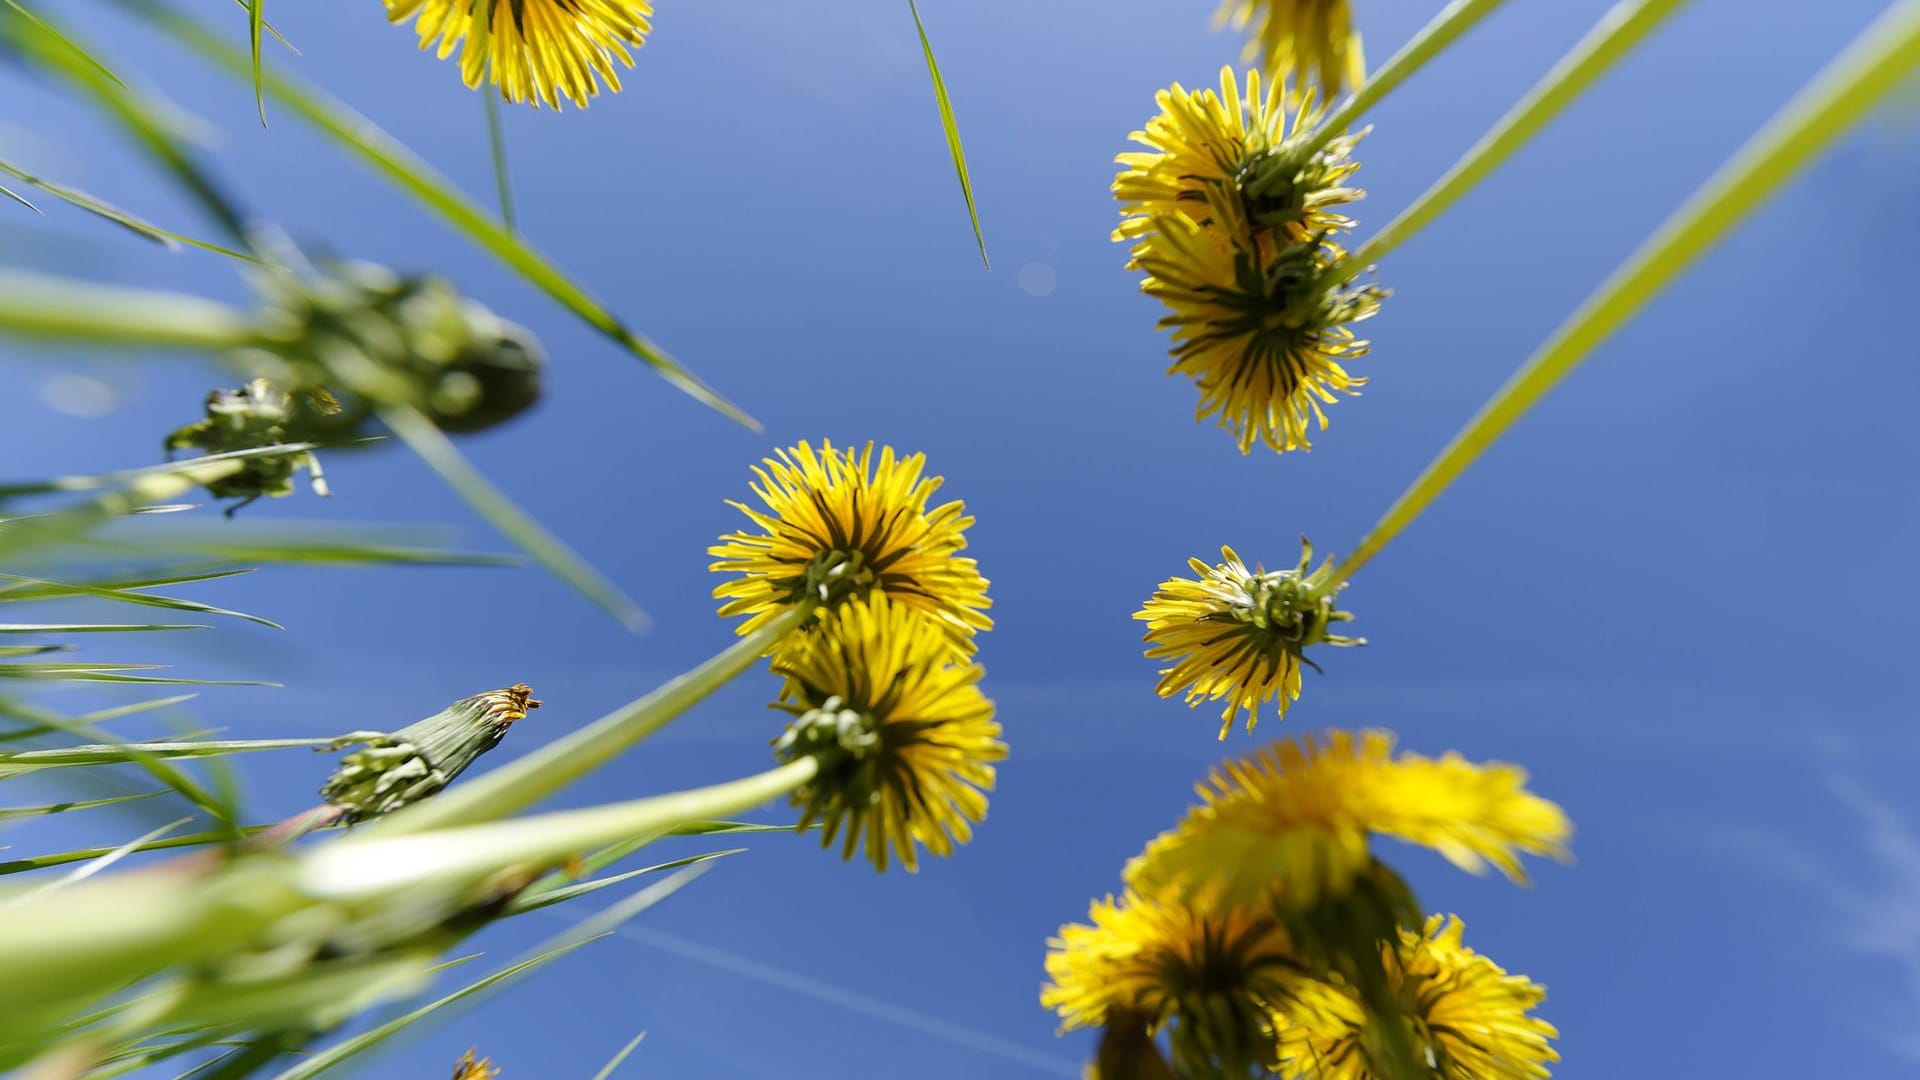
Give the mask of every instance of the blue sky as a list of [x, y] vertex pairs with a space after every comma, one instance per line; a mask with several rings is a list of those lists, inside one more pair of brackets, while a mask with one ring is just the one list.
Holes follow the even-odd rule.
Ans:
[[[1424, 851], [1394, 852], [1429, 907], [1462, 915], [1470, 943], [1548, 985], [1567, 1076], [1906, 1076], [1920, 1061], [1920, 817], [1908, 652], [1920, 623], [1920, 504], [1914, 486], [1920, 134], [1909, 110], [1871, 120], [1613, 340], [1357, 579], [1345, 599], [1372, 646], [1331, 655], [1288, 720], [1214, 742], [1215, 714], [1156, 699], [1130, 614], [1157, 582], [1225, 542], [1271, 565], [1290, 561], [1303, 531], [1327, 552], [1349, 546], [1465, 418], [1631, 247], [1882, 6], [1879, 0], [1701, 0], [1466, 202], [1379, 268], [1395, 295], [1371, 324], [1366, 395], [1340, 404], [1311, 454], [1241, 456], [1226, 433], [1192, 423], [1193, 389], [1163, 376], [1166, 345], [1109, 232], [1111, 160], [1165, 83], [1211, 84], [1239, 41], [1208, 30], [1208, 0], [928, 0], [922, 5], [962, 124], [994, 270], [980, 269], [904, 2], [666, 1], [625, 92], [580, 113], [507, 115], [523, 229], [624, 315], [767, 423], [756, 436], [691, 403], [286, 117], [260, 131], [247, 93], [80, 0], [59, 0], [101, 43], [216, 127], [220, 164], [258, 213], [345, 254], [451, 274], [469, 294], [536, 331], [552, 358], [547, 399], [521, 422], [462, 444], [500, 484], [648, 606], [657, 628], [634, 637], [534, 570], [276, 571], [202, 587], [196, 598], [274, 615], [286, 633], [233, 625], [193, 642], [141, 644], [193, 673], [267, 675], [287, 689], [214, 691], [195, 703], [200, 719], [246, 737], [398, 726], [472, 691], [525, 679], [549, 702], [489, 762], [591, 719], [726, 644], [703, 555], [762, 453], [805, 437], [919, 448], [978, 517], [972, 546], [992, 582], [998, 626], [981, 647], [1013, 751], [977, 842], [911, 877], [842, 864], [800, 839], [764, 837], [617, 938], [379, 1061], [370, 1075], [433, 1075], [474, 1042], [516, 1077], [588, 1077], [637, 1030], [650, 1033], [625, 1074], [730, 1078], [1074, 1076], [1087, 1040], [1058, 1038], [1036, 999], [1046, 936], [1116, 885], [1123, 860], [1177, 817], [1207, 766], [1289, 732], [1382, 725], [1412, 748], [1521, 762], [1577, 822], [1574, 865], [1540, 865], [1533, 888], [1461, 876]], [[1410, 201], [1608, 6], [1598, 0], [1511, 4], [1375, 112], [1361, 152], [1361, 236]], [[0, 460], [11, 477], [142, 464], [218, 378], [179, 357], [54, 356], [5, 345]], [[268, 57], [330, 87], [478, 194], [491, 191], [480, 102], [367, 1], [282, 3], [269, 10], [303, 55]], [[776, 726], [769, 677], [752, 674], [569, 796], [568, 802], [629, 797], [758, 770]], [[87, 116], [10, 72], [0, 76], [0, 153], [182, 228], [195, 219]], [[244, 287], [216, 257], [161, 254], [57, 208], [43, 221], [0, 209], [0, 261], [239, 299]], [[255, 506], [248, 518], [464, 524], [471, 546], [499, 544], [402, 451], [330, 457], [334, 497]], [[247, 762], [248, 791], [261, 817], [306, 805], [320, 769], [296, 754]], [[1438, 4], [1356, 0], [1371, 57], [1383, 60]], [[482, 939], [496, 961], [560, 927], [534, 918]], [[64, 372], [111, 383], [111, 410], [74, 409]], [[20, 832], [6, 839], [25, 851], [78, 835]], [[133, 822], [101, 816], [88, 827], [123, 840]], [[223, 0], [196, 0], [195, 9], [243, 27]]]

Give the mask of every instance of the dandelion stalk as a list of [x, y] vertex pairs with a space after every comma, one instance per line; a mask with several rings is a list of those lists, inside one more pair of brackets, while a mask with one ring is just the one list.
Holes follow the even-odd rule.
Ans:
[[[812, 614], [813, 606], [805, 603], [779, 613], [702, 664], [581, 729], [484, 776], [458, 786], [429, 801], [400, 812], [363, 831], [388, 836], [496, 820], [559, 791], [647, 737], [756, 662]], [[722, 817], [729, 811], [717, 810], [694, 816]]]
[[1644, 40], [1654, 30], [1686, 4], [1689, 0], [1622, 0], [1499, 121], [1438, 180], [1409, 207], [1360, 246], [1350, 259], [1335, 265], [1328, 284], [1348, 280], [1379, 260], [1446, 212], [1556, 118], [1567, 107]]
[[1505, 0], [1454, 0], [1367, 80], [1351, 96], [1329, 115], [1312, 137], [1304, 154], [1309, 155], [1354, 126], [1366, 112], [1457, 40]]
[[1333, 572], [1335, 581], [1345, 581], [1392, 541], [1519, 419], [1612, 334], [1902, 82], [1920, 62], [1920, 0], [1905, 0], [1882, 15], [1768, 122], [1585, 301], [1449, 443]]

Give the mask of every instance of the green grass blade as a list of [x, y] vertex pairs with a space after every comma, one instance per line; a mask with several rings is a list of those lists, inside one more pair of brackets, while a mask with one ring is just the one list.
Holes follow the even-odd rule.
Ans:
[[[586, 290], [392, 136], [326, 93], [285, 75], [269, 71], [264, 79], [267, 92], [297, 115], [544, 292], [572, 313], [643, 360], [674, 386], [753, 431], [760, 430], [759, 423], [683, 367], [658, 345], [631, 329]], [[246, 73], [246, 57], [202, 25], [150, 0], [119, 0], [166, 35], [233, 74]]]
[[249, 18], [249, 33], [254, 94], [260, 121], [264, 130], [268, 125], [263, 79], [262, 48], [262, 32], [264, 24], [264, 0], [246, 0]]
[[0, 602], [57, 599], [78, 595], [86, 591], [128, 591], [180, 584], [217, 580], [254, 573], [253, 568], [223, 568], [218, 570], [131, 578], [121, 577], [80, 581], [69, 584], [22, 576], [0, 574], [0, 580], [10, 580], [12, 584], [0, 585]]
[[1685, 0], [1622, 0], [1456, 163], [1406, 210], [1370, 238], [1341, 267], [1347, 277], [1361, 272], [1442, 215], [1555, 119], [1560, 113], [1689, 1]]
[[[50, 867], [96, 858], [115, 849], [111, 847], [94, 847], [0, 862], [0, 876], [36, 871]], [[203, 832], [149, 842], [135, 849], [139, 851], [167, 850], [224, 843], [231, 839], [233, 833], [223, 830]], [[238, 830], [241, 836], [250, 836], [273, 826], [247, 826]]]
[[0, 184], [0, 194], [9, 198], [37, 214], [42, 213], [36, 205], [12, 190]]
[[213, 686], [280, 688], [283, 684], [268, 681], [250, 680], [220, 680], [117, 674], [92, 668], [70, 669], [55, 665], [0, 664], [0, 679], [15, 679], [33, 681], [105, 683], [120, 685]]
[[385, 539], [379, 530], [342, 529], [333, 523], [303, 522], [293, 526], [254, 529], [243, 525], [218, 530], [182, 529], [153, 530], [127, 539], [96, 537], [91, 542], [95, 547], [134, 552], [162, 551], [170, 555], [191, 555], [227, 563], [241, 562], [337, 566], [392, 565], [462, 567], [503, 567], [525, 565], [525, 557], [511, 553], [479, 552], [411, 544]]
[[249, 262], [259, 261], [251, 255], [167, 230], [103, 200], [76, 189], [34, 174], [11, 162], [0, 160], [0, 173], [5, 173], [48, 193], [78, 208], [170, 249], [189, 246]]
[[300, 748], [311, 749], [328, 747], [334, 743], [333, 738], [226, 740], [198, 742], [147, 742], [88, 745], [19, 751], [0, 751], [0, 775], [11, 775], [44, 768], [130, 764], [133, 755], [140, 754], [166, 760], [223, 756], [238, 753]]
[[483, 99], [491, 161], [502, 223], [510, 231], [517, 231], [517, 222], [512, 195], [505, 138], [498, 95], [483, 88], [478, 95]]
[[[121, 485], [147, 477], [177, 473], [183, 467], [298, 453], [320, 448], [318, 443], [287, 443], [198, 456], [193, 458], [107, 473], [62, 476], [0, 485], [0, 499], [39, 494], [86, 491]], [[172, 508], [146, 507], [148, 511]]]
[[645, 612], [608, 579], [496, 489], [427, 417], [410, 405], [392, 405], [379, 408], [379, 416], [435, 473], [482, 517], [541, 565], [634, 631], [644, 628], [649, 621]]
[[646, 1031], [638, 1032], [594, 1077], [593, 1080], [608, 1080], [624, 1061], [640, 1044], [646, 1038]]
[[223, 350], [253, 343], [258, 335], [244, 312], [196, 296], [152, 290], [105, 286], [19, 270], [0, 270], [0, 333], [89, 344], [205, 350]]
[[1903, 0], [1882, 15], [1786, 105], [1648, 238], [1516, 372], [1437, 456], [1364, 539], [1335, 569], [1335, 580], [1346, 580], [1404, 529], [1522, 416], [1620, 327], [1895, 88], [1920, 64], [1920, 0]]
[[14, 820], [144, 800], [166, 794], [162, 791], [149, 791], [134, 794], [65, 802], [0, 808], [0, 821]]
[[[52, 582], [0, 573], [0, 579], [51, 587], [58, 595], [97, 598], [135, 605], [194, 612], [201, 614], [236, 618], [277, 630], [284, 630], [283, 626], [266, 618], [239, 611], [221, 608], [191, 600], [134, 591], [128, 588], [97, 587], [78, 584]], [[8, 596], [4, 599], [48, 599], [49, 592], [26, 596]]]
[[64, 45], [74, 57], [91, 66], [102, 76], [123, 87], [127, 85], [111, 69], [15, 0], [4, 0], [5, 5], [22, 18], [33, 22], [42, 33]]
[[36, 624], [0, 623], [0, 634], [26, 633], [43, 634], [95, 633], [100, 632], [138, 632], [211, 629], [210, 625], [202, 624]]
[[56, 878], [13, 893], [0, 902], [0, 912], [33, 899], [43, 898], [46, 894], [72, 885], [95, 875], [170, 832], [187, 823], [191, 818], [181, 818], [157, 828], [125, 844], [120, 845], [74, 869]]
[[1360, 85], [1353, 94], [1322, 121], [1309, 145], [1314, 150], [1353, 127], [1365, 113], [1502, 4], [1506, 0], [1452, 0], [1391, 58]]
[[908, 0], [923, 51], [935, 96], [940, 119], [984, 266], [991, 268], [978, 215], [976, 203], [958, 127], [947, 91], [915, 0]]
[[593, 893], [640, 876], [696, 865], [728, 856], [744, 853], [747, 849], [729, 849], [686, 857], [609, 876], [541, 889], [538, 883], [521, 894], [506, 908], [505, 915], [518, 915], [537, 910]]

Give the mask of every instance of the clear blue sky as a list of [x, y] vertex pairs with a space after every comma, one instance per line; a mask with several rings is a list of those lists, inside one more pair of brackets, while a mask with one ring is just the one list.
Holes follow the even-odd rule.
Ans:
[[[1702, 0], [1459, 208], [1380, 268], [1395, 295], [1372, 324], [1366, 396], [1341, 403], [1311, 455], [1242, 457], [1224, 433], [1192, 423], [1193, 389], [1164, 377], [1164, 341], [1109, 232], [1111, 159], [1166, 82], [1210, 83], [1240, 43], [1208, 29], [1211, 0], [925, 0], [923, 7], [963, 126], [994, 270], [982, 272], [954, 185], [905, 0], [666, 0], [626, 91], [577, 114], [510, 112], [507, 122], [524, 229], [620, 311], [767, 422], [755, 436], [694, 405], [282, 115], [262, 133], [243, 89], [104, 16], [78, 21], [218, 129], [221, 164], [258, 211], [350, 255], [450, 272], [469, 293], [535, 330], [552, 355], [550, 393], [534, 415], [463, 445], [504, 487], [639, 598], [658, 626], [635, 638], [534, 570], [267, 572], [193, 594], [280, 618], [286, 633], [230, 624], [195, 643], [92, 644], [104, 660], [171, 655], [189, 674], [269, 674], [288, 689], [209, 692], [199, 716], [240, 736], [287, 736], [401, 725], [465, 693], [525, 679], [549, 701], [489, 763], [594, 717], [725, 644], [703, 555], [762, 453], [801, 438], [876, 439], [923, 451], [978, 516], [973, 547], [992, 583], [998, 625], [981, 650], [1013, 751], [977, 842], [913, 876], [841, 864], [802, 839], [763, 837], [634, 928], [375, 1064], [371, 1076], [437, 1076], [472, 1042], [521, 1080], [588, 1076], [638, 1029], [650, 1034], [624, 1076], [742, 1078], [1073, 1076], [1087, 1047], [1036, 1005], [1045, 937], [1115, 885], [1124, 859], [1177, 816], [1210, 763], [1259, 744], [1241, 732], [1217, 745], [1214, 715], [1156, 699], [1130, 614], [1158, 581], [1225, 542], [1271, 564], [1290, 560], [1302, 531], [1330, 552], [1349, 546], [1433, 452], [1630, 247], [1883, 5], [1874, 0]], [[1915, 426], [1920, 127], [1896, 111], [1857, 132], [1596, 356], [1358, 579], [1346, 597], [1372, 647], [1333, 654], [1285, 725], [1264, 719], [1259, 736], [1379, 724], [1413, 748], [1522, 762], [1577, 821], [1574, 866], [1541, 865], [1533, 889], [1461, 876], [1424, 851], [1395, 852], [1429, 906], [1463, 915], [1472, 944], [1548, 985], [1567, 1078], [1895, 1076], [1920, 1068], [1920, 812], [1910, 670], [1920, 588]], [[1363, 148], [1361, 236], [1413, 198], [1608, 6], [1601, 0], [1513, 3], [1378, 110]], [[23, 476], [143, 464], [218, 379], [180, 358], [49, 363], [8, 345], [0, 472]], [[477, 193], [491, 191], [480, 102], [368, 1], [281, 3], [269, 12], [303, 54], [268, 58], [325, 83]], [[0, 76], [0, 145], [7, 155], [182, 228], [194, 220], [89, 118], [10, 73]], [[771, 680], [752, 675], [573, 794], [603, 801], [738, 775], [765, 763]], [[230, 265], [208, 255], [161, 255], [69, 211], [38, 221], [0, 205], [0, 261], [239, 297]], [[328, 459], [336, 496], [255, 506], [249, 518], [466, 523], [471, 545], [499, 546], [420, 466], [395, 449]], [[249, 793], [262, 817], [307, 804], [321, 766], [299, 753], [248, 761]], [[119, 407], [89, 418], [42, 407], [52, 374], [79, 370], [116, 381]], [[1437, 3], [1356, 0], [1371, 57], [1384, 60]], [[496, 961], [560, 926], [534, 917], [482, 939]], [[196, 0], [196, 9], [244, 27], [226, 0]], [[22, 851], [68, 837], [16, 832]], [[123, 840], [132, 819], [91, 824]]]

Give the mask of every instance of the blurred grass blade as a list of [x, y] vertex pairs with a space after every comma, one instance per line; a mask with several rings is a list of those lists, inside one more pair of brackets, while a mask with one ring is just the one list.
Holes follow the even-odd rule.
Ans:
[[263, 687], [280, 688], [280, 683], [256, 680], [219, 680], [121, 674], [92, 665], [56, 665], [0, 664], [0, 679], [15, 679], [35, 681], [101, 683], [132, 685]]
[[[0, 876], [34, 871], [98, 857], [115, 849], [108, 847], [96, 847], [23, 858], [0, 863]], [[138, 847], [136, 851], [167, 850], [228, 842], [235, 834], [227, 831], [209, 831], [148, 842]], [[238, 835], [249, 836], [267, 829], [272, 826], [248, 826], [238, 830]]]
[[1456, 163], [1407, 209], [1365, 242], [1342, 266], [1352, 275], [1361, 272], [1442, 215], [1555, 119], [1560, 113], [1689, 1], [1685, 0], [1622, 0]]
[[151, 791], [125, 795], [57, 803], [10, 807], [0, 807], [0, 821], [12, 820], [94, 808], [143, 800], [166, 794], [162, 791]]
[[182, 818], [161, 826], [125, 844], [119, 846], [56, 878], [10, 894], [0, 901], [0, 913], [31, 899], [43, 898], [46, 894], [86, 879], [108, 868], [122, 859], [188, 822], [191, 818]]
[[404, 543], [385, 530], [343, 528], [332, 522], [301, 522], [255, 529], [242, 524], [220, 529], [148, 529], [125, 539], [98, 535], [90, 541], [93, 546], [132, 552], [162, 551], [170, 555], [191, 555], [228, 563], [241, 562], [336, 566], [395, 565], [462, 567], [499, 567], [524, 565], [525, 557], [513, 553], [479, 552]]
[[940, 119], [966, 205], [973, 231], [984, 265], [990, 267], [960, 134], [949, 97], [915, 0], [908, 0], [923, 51], [935, 96]]
[[[244, 461], [255, 458], [300, 452], [320, 448], [318, 443], [290, 443], [203, 455], [188, 459], [99, 474], [72, 475], [0, 485], [0, 499], [38, 494], [87, 491], [123, 484], [146, 477], [178, 472], [184, 466], [233, 461]], [[148, 510], [164, 509], [149, 506]]]
[[1308, 153], [1353, 127], [1365, 113], [1502, 4], [1506, 0], [1453, 0], [1383, 65], [1368, 77], [1351, 96], [1320, 123], [1308, 145]]
[[[264, 73], [264, 88], [277, 100], [480, 246], [590, 325], [639, 357], [677, 388], [750, 429], [760, 431], [758, 423], [678, 363], [661, 347], [634, 331], [574, 281], [392, 136], [324, 92], [280, 73]], [[154, 0], [118, 0], [168, 36], [234, 74], [248, 71], [246, 56], [200, 24]]]
[[381, 419], [474, 510], [533, 559], [634, 631], [647, 626], [649, 617], [615, 585], [503, 495], [463, 457], [455, 446], [427, 417], [408, 404], [379, 407]]
[[160, 98], [150, 91], [134, 92], [76, 43], [71, 33], [35, 17], [0, 19], [0, 42], [10, 42], [16, 49], [93, 100], [107, 116], [120, 125], [220, 226], [230, 240], [245, 243], [245, 228], [240, 211], [186, 148], [160, 106]]
[[646, 1031], [638, 1032], [594, 1077], [593, 1080], [609, 1080], [613, 1073], [640, 1044], [646, 1038]]
[[[126, 747], [127, 741], [93, 725], [89, 720], [106, 720], [178, 703], [195, 695], [182, 696], [136, 703], [75, 718], [15, 699], [0, 698], [0, 711], [70, 736]], [[201, 786], [188, 774], [168, 760], [136, 750], [128, 750], [128, 763], [137, 766], [210, 816], [219, 827], [218, 836], [224, 840], [241, 836], [237, 823], [237, 808]], [[0, 873], [9, 873], [34, 867], [16, 865], [11, 869], [0, 869]], [[156, 841], [156, 846], [174, 846], [175, 840]]]
[[1335, 569], [1335, 580], [1344, 581], [1389, 543], [1490, 446], [1595, 349], [1888, 94], [1897, 89], [1920, 62], [1920, 0], [1901, 0], [1873, 23], [1811, 81], [1650, 236], [1513, 375], [1426, 468], [1375, 527]]
[[173, 250], [185, 245], [251, 262], [259, 261], [251, 255], [167, 230], [120, 208], [79, 190], [34, 174], [8, 161], [0, 160], [0, 173], [5, 173], [48, 193], [82, 210], [91, 213], [138, 235]]
[[75, 718], [76, 723], [87, 724], [102, 723], [127, 716], [185, 703], [198, 697], [198, 693], [187, 693], [122, 705], [85, 714]]
[[728, 856], [744, 853], [748, 849], [729, 849], [685, 857], [605, 877], [560, 885], [557, 877], [551, 886], [542, 888], [543, 883], [538, 883], [526, 890], [506, 907], [504, 915], [518, 915], [584, 896], [641, 876], [696, 865]]
[[36, 205], [12, 190], [0, 184], [0, 195], [4, 195], [37, 214], [42, 213]]
[[139, 605], [143, 607], [164, 607], [173, 611], [195, 611], [201, 615], [224, 615], [230, 619], [239, 619], [277, 630], [287, 628], [270, 619], [205, 603], [195, 600], [181, 600], [175, 596], [155, 596], [149, 592], [134, 592], [133, 588], [151, 588], [137, 584], [128, 588], [113, 588], [21, 577], [0, 572], [0, 579], [36, 586], [35, 590], [21, 594], [11, 594], [0, 587], [0, 600], [51, 600], [55, 598], [95, 598]]
[[4, 0], [4, 4], [22, 18], [35, 24], [42, 33], [64, 45], [74, 57], [90, 65], [101, 75], [122, 87], [126, 85], [111, 69], [15, 0]]
[[179, 348], [218, 351], [254, 343], [258, 334], [244, 313], [216, 302], [185, 294], [96, 284], [18, 270], [0, 270], [0, 333], [89, 344], [132, 346], [143, 348]]
[[212, 629], [209, 625], [203, 624], [32, 624], [0, 623], [0, 634], [23, 633], [67, 634], [74, 633], [117, 632], [135, 632]]
[[512, 195], [506, 146], [498, 95], [483, 87], [479, 93], [484, 105], [491, 160], [501, 220], [509, 231], [517, 231], [517, 222]]
[[268, 126], [262, 71], [262, 32], [264, 24], [264, 0], [245, 0], [248, 9], [250, 45], [254, 93], [260, 121], [263, 128]]
[[155, 742], [88, 745], [19, 751], [0, 751], [0, 778], [46, 768], [115, 765], [131, 763], [134, 753], [167, 760], [222, 756], [230, 754], [294, 748], [325, 748], [334, 742], [332, 738], [304, 739], [229, 740], [198, 742]]

